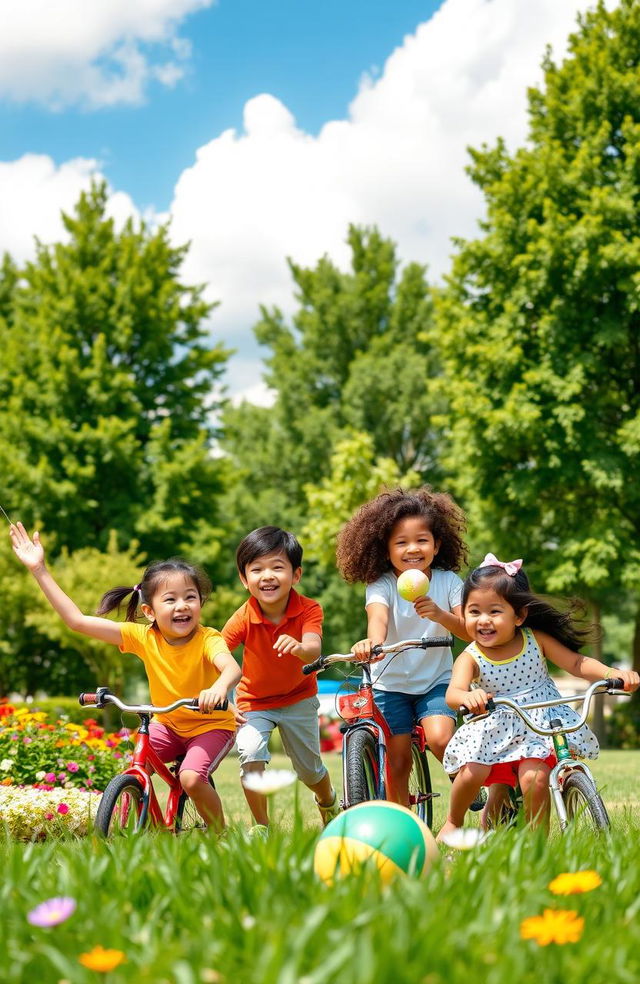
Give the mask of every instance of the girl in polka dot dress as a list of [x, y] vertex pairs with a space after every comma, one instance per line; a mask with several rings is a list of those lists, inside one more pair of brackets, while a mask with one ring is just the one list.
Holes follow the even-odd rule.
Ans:
[[[572, 675], [591, 682], [614, 675], [623, 679], [626, 691], [637, 690], [640, 678], [636, 672], [612, 669], [597, 660], [576, 653], [589, 634], [576, 628], [571, 612], [560, 612], [532, 593], [520, 560], [504, 564], [489, 553], [481, 565], [469, 574], [463, 586], [462, 609], [466, 629], [473, 641], [457, 658], [446, 696], [447, 704], [457, 711], [462, 704], [475, 714], [484, 712], [488, 698], [503, 695], [522, 705], [561, 697], [547, 670], [547, 659]], [[504, 803], [505, 786], [521, 786], [527, 819], [531, 824], [549, 823], [548, 774], [555, 763], [552, 741], [532, 732], [517, 714], [500, 707], [483, 719], [467, 723], [456, 732], [447, 746], [443, 763], [447, 772], [455, 775], [448, 816], [438, 838], [462, 826], [466, 811], [482, 785], [492, 787], [483, 816], [483, 826], [495, 819]], [[570, 747], [576, 757], [596, 758], [599, 749], [596, 737], [586, 725], [566, 736]], [[576, 712], [565, 704], [549, 708], [540, 708], [528, 712], [536, 722], [547, 728], [551, 717], [559, 717], [568, 724], [580, 719]]]

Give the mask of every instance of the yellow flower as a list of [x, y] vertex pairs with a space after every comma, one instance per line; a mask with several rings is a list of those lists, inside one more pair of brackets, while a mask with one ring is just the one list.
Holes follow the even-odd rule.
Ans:
[[122, 951], [113, 949], [105, 949], [100, 945], [96, 945], [91, 951], [81, 954], [78, 959], [81, 964], [91, 970], [105, 973], [114, 969], [122, 963], [126, 961], [125, 955]]
[[520, 927], [520, 934], [523, 939], [533, 939], [541, 946], [545, 946], [551, 943], [565, 944], [571, 942], [577, 942], [581, 937], [584, 926], [584, 919], [572, 910], [559, 910], [545, 909], [542, 916], [529, 917], [523, 920]]
[[588, 892], [598, 887], [602, 884], [602, 879], [596, 871], [590, 870], [585, 870], [572, 873], [563, 873], [552, 880], [548, 887], [553, 894], [560, 895], [566, 895], [583, 893]]

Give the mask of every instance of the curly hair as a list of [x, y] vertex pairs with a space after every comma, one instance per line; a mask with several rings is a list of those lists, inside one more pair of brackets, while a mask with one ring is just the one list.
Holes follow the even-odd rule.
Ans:
[[372, 500], [360, 507], [337, 535], [336, 565], [346, 582], [370, 584], [391, 568], [388, 545], [394, 527], [399, 520], [415, 516], [424, 517], [434, 537], [440, 544], [433, 566], [445, 570], [457, 571], [466, 563], [467, 549], [463, 536], [466, 530], [465, 515], [448, 493], [434, 492], [428, 485], [415, 490], [398, 488], [384, 491]]
[[577, 599], [573, 599], [568, 602], [567, 610], [561, 611], [532, 592], [527, 575], [522, 568], [512, 577], [501, 568], [491, 564], [473, 569], [467, 576], [463, 584], [462, 601], [462, 611], [464, 616], [470, 593], [475, 589], [492, 589], [512, 607], [517, 615], [526, 610], [523, 626], [543, 631], [573, 651], [578, 651], [586, 644], [594, 640], [597, 636], [596, 628], [592, 625], [582, 629], [578, 623], [584, 618], [586, 610], [584, 603]]

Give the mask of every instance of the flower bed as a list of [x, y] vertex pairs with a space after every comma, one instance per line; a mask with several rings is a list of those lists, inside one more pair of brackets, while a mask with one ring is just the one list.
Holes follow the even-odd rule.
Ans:
[[21, 840], [42, 840], [48, 837], [69, 834], [80, 836], [86, 835], [92, 827], [101, 793], [74, 788], [66, 789], [45, 789], [34, 786], [0, 786], [0, 824], [4, 824], [12, 837]]
[[61, 720], [48, 724], [44, 712], [16, 709], [11, 704], [1, 704], [0, 709], [0, 824], [4, 823], [12, 837], [28, 840], [69, 833], [83, 836], [90, 829], [99, 797], [109, 780], [126, 766], [131, 758], [130, 732], [126, 729], [107, 735], [94, 719], [87, 718], [82, 725]]

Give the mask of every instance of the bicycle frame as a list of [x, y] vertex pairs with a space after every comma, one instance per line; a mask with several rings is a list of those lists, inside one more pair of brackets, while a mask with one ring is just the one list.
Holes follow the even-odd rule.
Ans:
[[[121, 773], [134, 776], [139, 779], [143, 787], [143, 801], [140, 816], [141, 824], [146, 821], [147, 815], [156, 826], [171, 828], [174, 822], [182, 789], [179, 779], [159, 758], [150, 744], [149, 735], [150, 714], [140, 714], [141, 722], [134, 751], [132, 764]], [[169, 786], [169, 792], [166, 809], [163, 815], [151, 778], [154, 772]]]
[[[557, 762], [550, 772], [548, 783], [551, 796], [561, 829], [565, 830], [568, 824], [568, 819], [562, 792], [564, 779], [569, 772], [579, 771], [584, 773], [596, 788], [592, 773], [586, 764], [573, 758], [565, 736], [577, 730], [586, 723], [592, 699], [596, 694], [624, 695], [630, 696], [628, 692], [620, 689], [623, 681], [614, 678], [606, 680], [594, 681], [583, 695], [570, 695], [551, 700], [520, 705], [505, 697], [496, 697], [487, 703], [487, 713], [469, 716], [469, 720], [476, 720], [485, 716], [499, 706], [505, 707], [518, 715], [533, 732], [552, 739]], [[551, 719], [549, 728], [541, 728], [526, 711], [538, 708], [559, 706], [578, 702], [582, 702], [582, 712], [577, 722], [572, 725], [564, 725], [559, 718]], [[467, 709], [460, 707], [461, 712]]]

